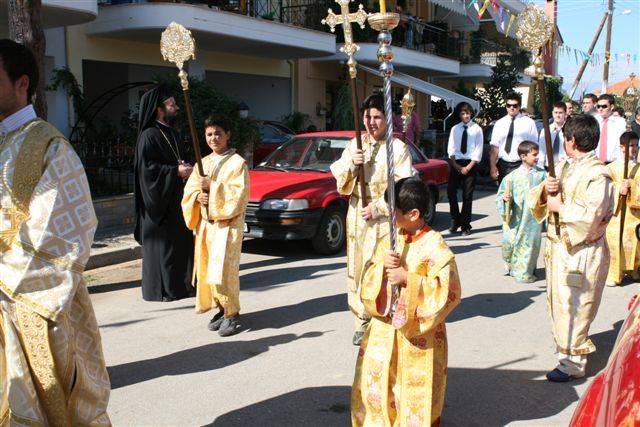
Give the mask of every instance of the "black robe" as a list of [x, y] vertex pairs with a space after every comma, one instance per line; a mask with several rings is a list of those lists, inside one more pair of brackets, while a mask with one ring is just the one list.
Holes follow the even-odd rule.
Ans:
[[[138, 139], [135, 156], [135, 197], [136, 217], [135, 238], [142, 246], [143, 257], [142, 288], [143, 298], [148, 301], [162, 301], [163, 297], [174, 299], [179, 299], [194, 295], [194, 290], [191, 284], [192, 275], [194, 243], [192, 232], [186, 227], [181, 208], [181, 203], [185, 184], [177, 174], [178, 162], [174, 153], [158, 128], [152, 125], [143, 130]], [[185, 160], [185, 152], [175, 131], [169, 127], [158, 124], [172, 143], [177, 140], [180, 158]]]

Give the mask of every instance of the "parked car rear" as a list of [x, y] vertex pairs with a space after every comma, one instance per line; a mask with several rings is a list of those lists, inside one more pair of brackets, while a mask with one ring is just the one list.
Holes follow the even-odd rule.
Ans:
[[[246, 216], [245, 237], [279, 240], [309, 239], [316, 251], [322, 254], [338, 253], [344, 246], [346, 238], [346, 216], [348, 197], [338, 194], [336, 187], [336, 182], [330, 171], [331, 164], [339, 158], [355, 132], [342, 131], [301, 134], [280, 146], [260, 164], [250, 171], [250, 198]], [[426, 219], [431, 223], [435, 216], [435, 205], [445, 193], [448, 176], [448, 165], [445, 161], [428, 159], [414, 144], [408, 144], [416, 174], [429, 186], [433, 196]]]

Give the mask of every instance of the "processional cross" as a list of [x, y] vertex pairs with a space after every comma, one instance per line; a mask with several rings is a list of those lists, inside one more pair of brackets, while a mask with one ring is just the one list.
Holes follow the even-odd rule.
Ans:
[[[353, 57], [360, 47], [353, 41], [352, 22], [358, 23], [363, 30], [368, 16], [362, 4], [359, 5], [357, 12], [349, 13], [349, 3], [354, 0], [335, 0], [341, 6], [341, 15], [336, 15], [329, 7], [327, 17], [320, 22], [329, 26], [331, 31], [334, 32], [337, 25], [342, 25], [345, 41], [344, 46], [339, 49], [349, 57], [347, 64], [349, 72], [352, 97], [352, 107], [357, 148], [362, 151], [361, 128], [361, 119], [359, 113], [359, 105], [357, 97], [357, 72], [356, 68], [357, 62]], [[363, 208], [367, 201], [364, 169], [362, 166], [358, 168], [358, 177], [360, 192], [360, 198]]]

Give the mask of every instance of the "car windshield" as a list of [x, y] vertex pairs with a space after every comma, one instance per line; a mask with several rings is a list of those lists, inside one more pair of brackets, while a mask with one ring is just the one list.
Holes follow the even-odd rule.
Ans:
[[319, 137], [296, 137], [281, 146], [257, 167], [274, 168], [289, 170], [303, 170], [329, 172], [331, 164], [339, 159], [350, 138], [346, 137]]

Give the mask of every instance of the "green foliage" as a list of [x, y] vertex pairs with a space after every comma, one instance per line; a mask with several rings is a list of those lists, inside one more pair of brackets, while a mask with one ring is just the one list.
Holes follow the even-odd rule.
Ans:
[[474, 97], [480, 102], [482, 111], [487, 122], [498, 119], [505, 114], [504, 106], [505, 102], [505, 98], [508, 93], [514, 91], [518, 84], [518, 72], [514, 61], [512, 55], [499, 55], [496, 66], [492, 68], [493, 73], [490, 81], [484, 85], [484, 89], [476, 89]]
[[353, 119], [353, 114], [351, 98], [351, 92], [350, 85], [347, 83], [341, 87], [338, 91], [335, 104], [332, 113], [332, 117], [334, 125], [334, 130], [353, 130], [355, 127]]
[[[209, 83], [205, 80], [189, 76], [189, 91], [197, 134], [203, 154], [211, 152], [205, 144], [203, 122], [211, 114], [223, 116], [231, 122], [231, 138], [230, 145], [240, 153], [251, 150], [258, 138], [258, 132], [256, 126], [248, 119], [239, 118], [239, 103], [218, 91]], [[191, 138], [184, 100], [178, 78], [175, 74], [167, 74], [156, 76], [156, 81], [167, 86], [175, 94], [175, 98], [180, 107], [177, 124], [181, 134]]]
[[49, 84], [45, 90], [55, 91], [59, 88], [63, 88], [66, 92], [68, 97], [71, 98], [74, 111], [78, 116], [84, 108], [84, 97], [82, 89], [72, 72], [66, 67], [61, 68], [57, 68], [52, 71], [52, 76]]
[[465, 84], [463, 79], [459, 79], [457, 84], [453, 89], [453, 91], [459, 94], [469, 98], [473, 98], [474, 96], [474, 92], [470, 89], [467, 88]]
[[301, 112], [296, 111], [282, 118], [281, 121], [283, 124], [296, 133], [301, 133], [305, 132], [308, 126], [312, 124], [311, 119], [309, 115]]
[[[548, 77], [544, 79], [546, 99], [549, 114], [551, 114], [551, 111], [553, 103], [563, 100], [563, 96], [560, 90], [562, 85], [562, 77]], [[537, 89], [534, 94], [534, 108], [535, 114], [541, 117], [542, 109], [540, 102], [540, 94]]]

